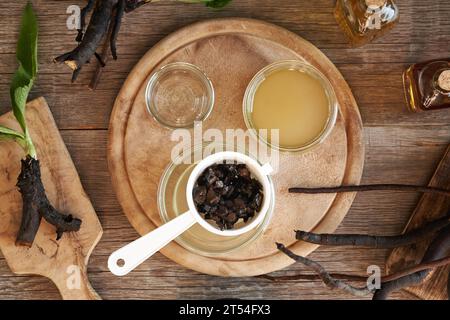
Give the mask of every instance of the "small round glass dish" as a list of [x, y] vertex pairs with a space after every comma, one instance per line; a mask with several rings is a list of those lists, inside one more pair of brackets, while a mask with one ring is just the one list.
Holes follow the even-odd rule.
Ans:
[[[307, 63], [295, 60], [282, 60], [271, 64], [263, 68], [256, 74], [250, 82], [246, 90], [243, 101], [243, 115], [246, 126], [253, 137], [263, 142], [273, 149], [288, 152], [295, 152], [306, 151], [319, 144], [325, 140], [334, 128], [338, 113], [339, 107], [335, 93], [331, 83], [318, 69]], [[260, 135], [258, 129], [255, 125], [253, 119], [254, 103], [256, 94], [258, 89], [265, 80], [271, 75], [281, 71], [297, 71], [308, 76], [316, 82], [322, 89], [326, 99], [327, 110], [327, 114], [324, 121], [320, 123], [322, 129], [314, 137], [299, 145], [286, 147], [280, 144], [273, 144], [267, 137], [267, 135]], [[301, 124], [293, 122], [291, 117], [289, 126], [301, 127]], [[283, 114], [283, 110], [277, 109], [275, 115], [279, 114], [286, 118], [286, 114]], [[282, 134], [282, 129], [279, 129], [280, 135]], [[309, 101], [306, 96], [304, 101]], [[269, 128], [260, 128], [270, 130]], [[318, 108], [309, 110], [316, 110]], [[311, 119], [304, 119], [308, 121]]]
[[215, 95], [212, 83], [205, 73], [200, 70], [197, 66], [183, 62], [176, 62], [165, 65], [151, 75], [146, 88], [145, 94], [145, 98], [147, 109], [151, 116], [162, 125], [171, 128], [190, 128], [194, 126], [194, 122], [199, 121], [203, 121], [211, 114], [214, 104]]
[[[193, 159], [197, 152], [204, 152], [208, 145], [201, 145], [191, 149], [189, 153], [179, 157], [169, 164], [163, 174], [160, 181], [157, 194], [157, 202], [159, 213], [163, 223], [166, 223], [187, 211], [188, 207], [186, 199], [186, 187], [189, 176], [196, 163], [187, 164], [186, 159]], [[186, 249], [194, 253], [204, 256], [217, 256], [223, 254], [229, 253], [244, 247], [258, 238], [266, 229], [269, 224], [273, 214], [274, 206], [274, 200], [272, 200], [266, 215], [261, 223], [255, 228], [250, 231], [238, 236], [224, 236], [216, 235], [208, 231], [197, 224], [192, 227], [174, 240], [179, 244]], [[271, 187], [272, 199], [276, 199], [272, 179], [269, 177]], [[234, 151], [225, 147], [220, 151]]]

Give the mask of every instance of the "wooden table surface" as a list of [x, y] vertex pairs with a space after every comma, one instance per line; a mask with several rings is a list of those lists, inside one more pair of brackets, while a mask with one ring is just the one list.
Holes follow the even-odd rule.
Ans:
[[[299, 299], [347, 299], [352, 297], [337, 291], [330, 291], [317, 281], [273, 283], [263, 279], [247, 278], [223, 278], [204, 275], [181, 267], [158, 253], [129, 276], [119, 279], [109, 272], [106, 265], [108, 255], [123, 244], [136, 238], [137, 234], [124, 216], [112, 189], [106, 161], [106, 152], [108, 121], [114, 100], [127, 74], [145, 52], [166, 35], [190, 23], [214, 17], [251, 17], [275, 23], [297, 33], [317, 46], [334, 62], [347, 80], [359, 105], [364, 124], [366, 153], [363, 183], [398, 183], [427, 184], [450, 139], [450, 110], [413, 114], [408, 112], [404, 100], [401, 77], [402, 72], [409, 64], [430, 59], [450, 56], [450, 3], [446, 0], [397, 0], [401, 13], [400, 23], [387, 35], [374, 43], [358, 49], [350, 49], [343, 34], [336, 24], [333, 15], [334, 0], [234, 0], [230, 6], [221, 11], [210, 10], [200, 5], [188, 5], [168, 1], [146, 6], [125, 16], [118, 42], [119, 61], [109, 62], [96, 92], [89, 91], [85, 85], [89, 82], [95, 64], [86, 66], [75, 84], [70, 84], [70, 70], [64, 66], [52, 64], [54, 57], [74, 47], [75, 32], [66, 29], [67, 7], [73, 4], [84, 6], [85, 0], [32, 0], [40, 23], [39, 54], [40, 68], [39, 77], [30, 98], [43, 95], [47, 100], [87, 192], [104, 227], [104, 236], [92, 255], [89, 266], [89, 276], [94, 287], [104, 299], [199, 299], [212, 298]], [[419, 198], [419, 194], [395, 194], [388, 192], [359, 194], [337, 233], [351, 232], [393, 234], [401, 232]], [[16, 70], [15, 49], [21, 12], [26, 0], [14, 1], [0, 1], [0, 113], [7, 112], [10, 108], [9, 85], [12, 74]], [[331, 248], [321, 247], [310, 256], [331, 271], [364, 274], [368, 265], [383, 265], [389, 251], [345, 248]], [[36, 276], [15, 276], [10, 272], [4, 258], [0, 256], [0, 299], [60, 299], [58, 291], [50, 281]], [[301, 265], [293, 265], [275, 275], [287, 275], [307, 272]], [[412, 298], [407, 293], [396, 293], [395, 298]]]

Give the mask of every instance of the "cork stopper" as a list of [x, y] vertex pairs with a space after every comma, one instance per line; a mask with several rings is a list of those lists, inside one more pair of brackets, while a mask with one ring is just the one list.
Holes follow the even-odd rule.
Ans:
[[386, 4], [387, 0], [365, 0], [366, 6], [370, 8], [376, 8], [374, 9], [380, 8]]
[[450, 91], [450, 69], [449, 69], [441, 72], [438, 79], [438, 86], [442, 89], [446, 91]]

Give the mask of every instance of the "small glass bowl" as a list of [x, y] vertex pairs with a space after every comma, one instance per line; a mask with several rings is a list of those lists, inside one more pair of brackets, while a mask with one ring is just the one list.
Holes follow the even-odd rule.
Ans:
[[[215, 256], [232, 252], [244, 247], [254, 241], [265, 231], [271, 220], [274, 211], [275, 193], [272, 180], [269, 176], [269, 181], [271, 185], [272, 201], [264, 219], [257, 227], [241, 235], [232, 237], [216, 235], [206, 230], [197, 224], [192, 227], [174, 240], [179, 244], [186, 249], [194, 253], [204, 256]], [[197, 152], [204, 152], [207, 147], [211, 150], [211, 144], [204, 144], [191, 149], [189, 153], [181, 156], [170, 163], [165, 170], [160, 181], [157, 194], [157, 202], [160, 216], [164, 224], [187, 211], [188, 209], [187, 201], [176, 201], [180, 199], [177, 195], [186, 195], [185, 190], [188, 178], [196, 163], [190, 164], [185, 164], [183, 160], [188, 159], [193, 159]], [[223, 151], [234, 151], [225, 146], [221, 145]]]
[[[334, 90], [329, 80], [317, 69], [311, 65], [297, 60], [284, 60], [275, 62], [261, 69], [253, 78], [250, 82], [246, 90], [243, 101], [243, 114], [245, 123], [252, 136], [257, 139], [262, 141], [270, 147], [276, 150], [288, 152], [298, 152], [308, 150], [324, 141], [331, 132], [335, 125], [339, 108]], [[299, 147], [294, 147], [290, 148], [272, 144], [264, 137], [259, 135], [252, 121], [253, 102], [255, 94], [259, 86], [266, 78], [268, 75], [281, 70], [295, 70], [306, 73], [319, 81], [323, 87], [328, 98], [329, 104], [329, 116], [322, 132], [314, 139], [308, 143]]]
[[145, 99], [148, 111], [153, 118], [161, 124], [170, 128], [189, 128], [193, 127], [195, 121], [204, 121], [211, 114], [214, 104], [215, 95], [212, 83], [205, 73], [200, 70], [197, 66], [183, 62], [176, 62], [165, 65], [151, 75], [146, 88]]

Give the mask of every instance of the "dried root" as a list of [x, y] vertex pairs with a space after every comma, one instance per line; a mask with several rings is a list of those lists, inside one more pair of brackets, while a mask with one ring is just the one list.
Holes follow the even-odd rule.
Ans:
[[[439, 267], [450, 265], [450, 256], [430, 262], [426, 263], [421, 263], [417, 265], [404, 269], [392, 274], [386, 275], [381, 277], [381, 282], [384, 283], [398, 279], [402, 277], [428, 269], [435, 269]], [[265, 274], [256, 277], [270, 280], [275, 282], [288, 281], [304, 281], [321, 280], [321, 277], [317, 274], [299, 274], [283, 276], [274, 276]], [[335, 279], [340, 280], [359, 282], [362, 281], [367, 282], [367, 275], [360, 275], [340, 273], [329, 273], [329, 276]], [[290, 249], [285, 248], [284, 251], [288, 250]], [[296, 261], [301, 262], [296, 259]]]
[[[117, 54], [116, 43], [122, 20], [124, 14], [133, 11], [145, 4], [160, 1], [158, 0], [88, 0], [86, 7], [81, 10], [80, 17], [80, 28], [77, 35], [76, 40], [79, 44], [75, 49], [59, 56], [54, 59], [54, 62], [67, 64], [73, 70], [72, 83], [76, 80], [84, 64], [88, 63], [93, 56], [97, 58], [100, 66], [104, 67], [106, 58], [103, 54], [99, 55], [96, 51], [104, 38], [106, 43], [109, 43], [112, 57], [117, 60]], [[182, 2], [203, 3], [208, 7], [217, 8], [221, 8], [228, 4], [231, 0], [178, 0]], [[101, 68], [97, 68], [89, 86], [91, 89], [95, 89], [99, 80], [101, 72]], [[84, 32], [87, 14], [93, 10], [86, 32]]]
[[39, 228], [40, 222], [42, 217], [49, 223], [56, 227], [57, 240], [60, 239], [64, 232], [79, 231], [81, 224], [81, 220], [76, 218], [69, 214], [68, 215], [58, 212], [50, 203], [46, 195], [41, 179], [40, 165], [38, 160], [29, 156], [22, 160], [21, 172], [18, 177], [17, 187], [18, 187], [23, 199], [22, 220], [16, 240], [17, 245], [31, 246]]
[[316, 194], [339, 193], [356, 192], [379, 191], [392, 191], [413, 192], [428, 193], [446, 196], [450, 198], [450, 190], [440, 188], [425, 186], [410, 185], [398, 184], [372, 184], [368, 185], [349, 185], [333, 187], [326, 187], [310, 188], [298, 187], [288, 188], [290, 193]]
[[[146, 3], [146, 1], [124, 0], [89, 0], [85, 8], [81, 9], [80, 26], [76, 39], [79, 43], [77, 47], [73, 50], [63, 54], [55, 58], [53, 62], [60, 63], [64, 63], [73, 70], [72, 83], [76, 80], [84, 64], [88, 63], [92, 57], [96, 58], [102, 67], [106, 66], [104, 60], [96, 51], [102, 41], [106, 38], [110, 45], [111, 53], [114, 59], [117, 59], [117, 51], [116, 47], [117, 37], [120, 30], [121, 23], [124, 13], [132, 11], [137, 8]], [[89, 24], [84, 33], [86, 16], [93, 8], [93, 12]], [[107, 31], [111, 28], [111, 32]]]
[[[435, 268], [450, 264], [450, 211], [446, 216], [431, 222], [420, 228], [402, 235], [392, 236], [380, 236], [356, 234], [320, 234], [302, 231], [296, 231], [296, 239], [319, 245], [342, 246], [348, 246], [390, 249], [413, 244], [428, 238], [438, 233], [428, 248], [420, 264], [382, 278], [382, 287], [374, 292], [373, 299], [387, 299], [390, 293], [403, 288], [420, 284], [428, 277]], [[309, 188], [297, 187], [288, 189], [290, 193], [316, 194], [330, 193], [376, 191], [378, 190], [407, 191], [430, 193], [447, 197], [450, 196], [450, 190], [440, 188], [395, 184], [374, 184], [370, 185], [357, 185], [330, 187]], [[293, 259], [304, 264], [312, 269], [329, 287], [341, 289], [358, 296], [365, 292], [362, 288], [358, 288], [342, 283], [343, 279], [361, 281], [362, 276], [340, 274], [330, 275], [317, 263], [306, 258], [297, 256], [282, 245], [277, 244], [278, 248]], [[302, 279], [306, 275], [283, 276], [281, 280], [289, 280]], [[265, 278], [276, 281], [279, 277], [264, 276]], [[447, 289], [450, 300], [450, 274]]]
[[[380, 289], [376, 291], [373, 297], [374, 300], [382, 300], [387, 299], [392, 292], [397, 291], [403, 288], [420, 284], [429, 276], [433, 269], [427, 269], [408, 275], [404, 276], [394, 280], [384, 283]], [[450, 226], [447, 226], [438, 233], [428, 248], [422, 260], [422, 263], [426, 263], [438, 260], [448, 256], [450, 253]]]
[[[383, 277], [381, 289], [372, 291], [367, 288], [350, 286], [347, 281], [360, 281], [364, 280], [364, 276], [340, 274], [330, 274], [318, 263], [310, 259], [296, 255], [282, 244], [277, 244], [277, 248], [294, 260], [303, 264], [315, 272], [317, 278], [321, 279], [328, 287], [340, 289], [357, 296], [362, 296], [374, 292], [373, 299], [387, 299], [392, 292], [397, 291], [403, 288], [421, 284], [431, 273], [435, 268], [448, 265], [450, 264], [450, 211], [446, 216], [431, 222], [421, 228], [417, 229], [405, 234], [396, 236], [380, 236], [353, 234], [319, 234], [301, 231], [296, 231], [296, 239], [315, 244], [323, 245], [380, 248], [393, 248], [413, 244], [435, 235], [434, 239], [428, 248], [420, 264]], [[294, 275], [287, 277], [280, 277], [264, 276], [264, 278], [274, 281], [287, 280], [291, 280], [314, 279], [314, 275]], [[447, 288], [450, 290], [450, 280]]]
[[277, 247], [280, 251], [284, 253], [292, 259], [303, 264], [312, 270], [316, 272], [319, 277], [323, 282], [327, 286], [332, 289], [339, 289], [349, 293], [356, 296], [363, 297], [373, 292], [366, 287], [355, 287], [342, 280], [335, 278], [331, 275], [318, 263], [312, 260], [305, 257], [299, 256], [295, 254], [284, 246], [283, 244], [277, 243]]
[[315, 244], [331, 246], [353, 246], [375, 248], [390, 249], [415, 243], [426, 238], [450, 224], [450, 213], [444, 217], [431, 222], [417, 229], [401, 235], [391, 236], [357, 235], [359, 234], [319, 234], [311, 232], [300, 231], [296, 231], [296, 239]]

